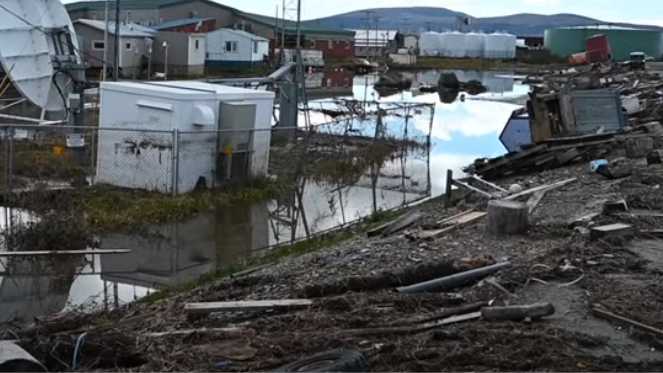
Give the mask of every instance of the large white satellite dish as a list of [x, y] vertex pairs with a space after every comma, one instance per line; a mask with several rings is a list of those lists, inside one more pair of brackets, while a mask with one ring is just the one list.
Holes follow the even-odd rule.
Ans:
[[19, 92], [31, 102], [46, 111], [63, 111], [67, 106], [66, 101], [75, 86], [71, 66], [80, 66], [78, 43], [72, 23], [66, 10], [60, 0], [0, 0], [0, 60], [3, 69]]

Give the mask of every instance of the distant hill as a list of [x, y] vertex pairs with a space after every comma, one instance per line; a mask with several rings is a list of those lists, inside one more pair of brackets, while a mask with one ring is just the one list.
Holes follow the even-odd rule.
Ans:
[[[305, 22], [307, 26], [312, 27], [354, 29], [364, 29], [368, 27], [366, 11], [370, 11], [373, 19], [378, 18], [378, 29], [397, 29], [403, 31], [417, 32], [429, 30], [435, 31], [458, 30], [461, 25], [464, 31], [507, 32], [521, 36], [543, 36], [546, 29], [555, 27], [596, 25], [607, 23], [600, 20], [573, 14], [542, 15], [525, 13], [499, 17], [478, 18], [461, 12], [457, 12], [446, 8], [424, 7], [378, 8], [352, 12], [308, 21]], [[469, 19], [470, 26], [462, 25], [462, 19]], [[635, 26], [630, 24], [615, 24], [621, 26]], [[375, 22], [371, 21], [371, 27], [375, 28]]]

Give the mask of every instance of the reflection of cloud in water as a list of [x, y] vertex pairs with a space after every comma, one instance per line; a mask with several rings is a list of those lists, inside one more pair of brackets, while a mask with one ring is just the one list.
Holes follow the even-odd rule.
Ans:
[[[456, 140], [454, 135], [457, 134], [463, 137], [477, 137], [489, 135], [498, 136], [511, 114], [519, 106], [503, 103], [470, 101], [462, 102], [458, 101], [451, 104], [437, 104], [432, 135], [433, 139], [448, 141]], [[433, 102], [438, 99], [436, 94], [431, 94], [413, 98], [418, 102]], [[423, 131], [427, 131], [428, 127], [428, 121], [424, 118], [417, 118], [415, 127]]]
[[431, 176], [432, 196], [438, 196], [444, 194], [446, 186], [446, 171], [449, 169], [453, 171], [454, 177], [460, 177], [464, 176], [462, 169], [473, 162], [477, 158], [482, 157], [479, 155], [464, 155], [449, 153], [438, 153], [440, 154], [431, 155], [431, 164], [435, 166], [431, 166]]

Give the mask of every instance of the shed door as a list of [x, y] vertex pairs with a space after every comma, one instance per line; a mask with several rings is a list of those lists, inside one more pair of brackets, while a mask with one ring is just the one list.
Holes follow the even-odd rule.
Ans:
[[219, 119], [219, 129], [222, 131], [219, 136], [219, 171], [217, 174], [223, 180], [229, 180], [245, 178], [249, 174], [250, 162], [253, 149], [253, 142], [256, 117], [256, 105], [244, 103], [221, 103]]

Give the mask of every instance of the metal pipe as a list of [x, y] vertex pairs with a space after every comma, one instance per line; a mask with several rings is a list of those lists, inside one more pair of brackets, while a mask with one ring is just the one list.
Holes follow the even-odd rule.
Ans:
[[493, 265], [475, 269], [436, 279], [408, 286], [397, 288], [398, 292], [403, 293], [410, 294], [426, 292], [445, 291], [453, 289], [479, 280], [504, 268], [511, 266], [511, 262], [506, 262], [498, 263]]

